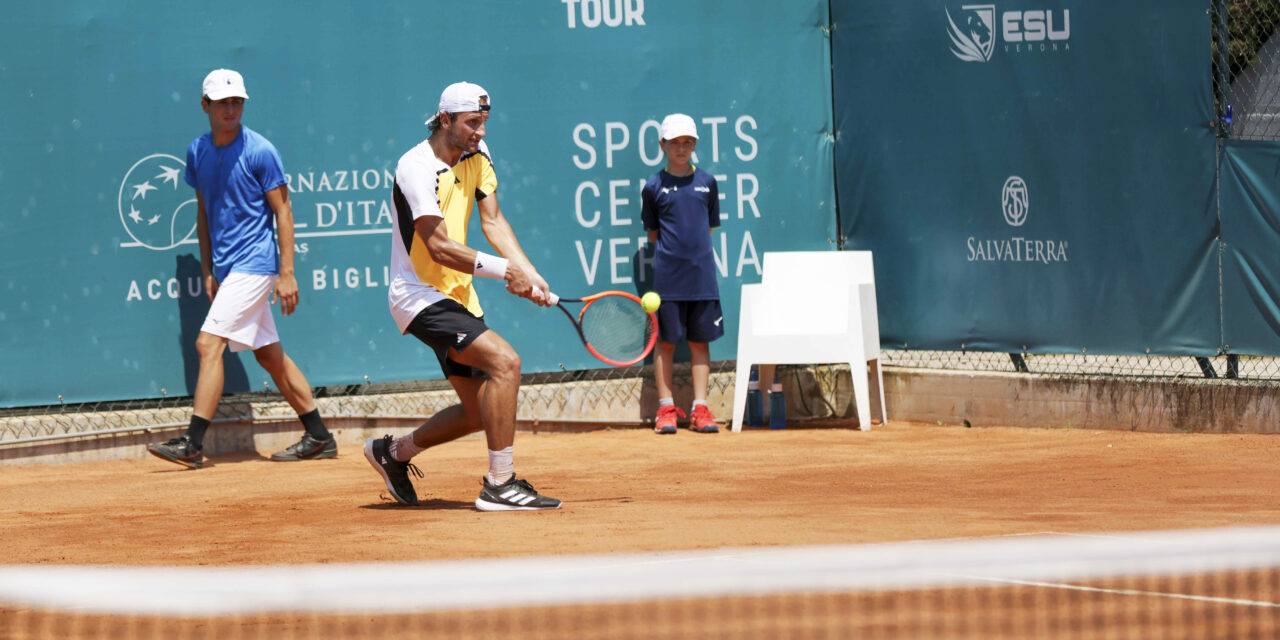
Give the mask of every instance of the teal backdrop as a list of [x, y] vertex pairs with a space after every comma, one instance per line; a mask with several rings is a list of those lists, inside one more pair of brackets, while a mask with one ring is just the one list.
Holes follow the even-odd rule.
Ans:
[[[399, 335], [387, 310], [385, 285], [390, 237], [390, 175], [399, 156], [428, 135], [424, 125], [445, 85], [463, 79], [484, 85], [494, 102], [487, 138], [499, 175], [499, 202], [535, 265], [561, 295], [575, 296], [606, 289], [643, 290], [648, 278], [639, 210], [639, 186], [662, 165], [656, 125], [667, 112], [687, 112], [700, 123], [696, 163], [720, 179], [723, 232], [715, 238], [728, 333], [712, 349], [713, 359], [734, 358], [739, 284], [758, 281], [763, 251], [835, 248], [835, 212], [828, 5], [825, 0], [792, 1], [780, 12], [772, 0], [707, 0], [694, 3], [633, 0], [572, 0], [355, 3], [343, 0], [251, 4], [239, 0], [221, 3], [66, 2], [16, 4], [0, 23], [0, 324], [0, 406], [190, 395], [196, 377], [194, 341], [208, 304], [201, 286], [193, 193], [177, 175], [189, 142], [209, 128], [200, 106], [200, 81], [209, 70], [225, 66], [243, 72], [250, 96], [243, 120], [278, 146], [291, 182], [301, 303], [296, 315], [277, 319], [284, 346], [315, 386], [439, 378], [434, 356], [416, 340]], [[561, 314], [508, 296], [494, 280], [478, 284], [491, 326], [517, 346], [527, 372], [597, 367]], [[269, 379], [248, 353], [229, 360], [227, 390], [261, 389]], [[487, 249], [476, 223], [471, 225], [472, 244]]]
[[847, 248], [874, 250], [882, 341], [886, 347], [1075, 353], [1214, 355], [1221, 345], [1218, 270], [1218, 222], [1208, 17], [1204, 0], [1015, 0], [990, 4], [955, 1], [878, 3], [832, 2], [837, 181], [841, 222]]
[[1273, 142], [1233, 141], [1223, 145], [1221, 169], [1221, 197], [1223, 252], [1223, 349], [1233, 353], [1269, 355], [1280, 355], [1280, 211], [1280, 146]]
[[[987, 4], [948, 0], [890, 3], [821, 0], [773, 1], [558, 0], [382, 3], [372, 9], [352, 2], [159, 4], [87, 1], [9, 6], [0, 35], [0, 407], [189, 395], [196, 379], [194, 340], [207, 309], [194, 236], [194, 193], [179, 179], [188, 143], [209, 127], [200, 107], [200, 80], [214, 67], [243, 71], [251, 94], [243, 120], [279, 147], [291, 182], [301, 307], [278, 325], [286, 348], [316, 386], [439, 378], [433, 355], [415, 340], [398, 334], [387, 310], [385, 289], [390, 235], [389, 179], [399, 156], [421, 140], [442, 87], [459, 79], [480, 83], [494, 96], [487, 140], [500, 176], [499, 200], [531, 259], [560, 295], [573, 296], [605, 289], [644, 291], [650, 276], [639, 214], [639, 186], [662, 165], [656, 125], [670, 111], [694, 115], [702, 133], [696, 162], [720, 180], [722, 227], [715, 240], [727, 334], [711, 346], [714, 360], [735, 358], [740, 284], [758, 281], [764, 251], [868, 249], [875, 253], [882, 344], [888, 348], [1162, 355], [1280, 354], [1280, 144], [1216, 138], [1207, 3], [1203, 0], [1017, 0]], [[526, 372], [597, 367], [560, 314], [508, 296], [495, 280], [478, 283], [489, 323], [520, 350]], [[227, 390], [261, 389], [269, 379], [248, 354], [229, 359]], [[490, 251], [473, 219], [472, 244]]]

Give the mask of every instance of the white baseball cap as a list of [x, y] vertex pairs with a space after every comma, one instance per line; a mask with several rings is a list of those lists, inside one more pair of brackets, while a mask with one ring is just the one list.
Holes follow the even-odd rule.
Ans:
[[215, 69], [207, 75], [203, 82], [203, 95], [213, 101], [217, 101], [230, 97], [240, 97], [248, 100], [247, 92], [241, 74], [233, 70], [225, 69]]
[[450, 113], [484, 111], [490, 111], [490, 101], [488, 93], [482, 87], [465, 81], [452, 84], [445, 88], [441, 95], [437, 111], [425, 124], [429, 125], [436, 121], [443, 113]]
[[678, 113], [674, 113], [665, 117], [660, 126], [660, 134], [662, 140], [671, 140], [683, 136], [690, 136], [696, 140], [698, 137], [695, 122], [690, 116]]

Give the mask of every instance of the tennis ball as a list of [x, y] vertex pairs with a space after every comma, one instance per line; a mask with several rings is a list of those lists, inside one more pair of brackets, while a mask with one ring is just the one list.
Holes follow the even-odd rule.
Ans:
[[653, 313], [658, 309], [661, 303], [661, 298], [656, 292], [651, 291], [644, 294], [641, 299], [642, 306], [646, 312]]

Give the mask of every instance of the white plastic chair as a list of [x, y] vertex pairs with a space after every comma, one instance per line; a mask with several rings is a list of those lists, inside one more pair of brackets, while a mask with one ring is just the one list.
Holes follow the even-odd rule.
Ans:
[[871, 425], [870, 396], [873, 382], [878, 401], [878, 415], [882, 424], [886, 421], [882, 373], [879, 365], [880, 345], [872, 255], [871, 251], [819, 251], [815, 252], [768, 252], [764, 254], [762, 283], [742, 285], [732, 426], [734, 432], [741, 431], [751, 365], [761, 364], [807, 364], [848, 363], [852, 374], [859, 428], [866, 431]]

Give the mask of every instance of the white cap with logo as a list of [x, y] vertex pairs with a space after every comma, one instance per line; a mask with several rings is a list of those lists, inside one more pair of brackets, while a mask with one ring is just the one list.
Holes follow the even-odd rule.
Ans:
[[241, 74], [233, 70], [225, 69], [215, 69], [207, 75], [203, 82], [203, 95], [208, 97], [211, 101], [216, 101], [231, 97], [249, 98]]
[[443, 113], [453, 113], [483, 111], [490, 111], [490, 101], [488, 93], [481, 87], [475, 84], [464, 81], [452, 84], [445, 88], [441, 95], [437, 111], [425, 124], [429, 125], [436, 121]]
[[671, 140], [683, 136], [688, 136], [698, 140], [695, 121], [689, 116], [679, 113], [674, 113], [665, 117], [660, 126], [660, 135], [662, 140]]

